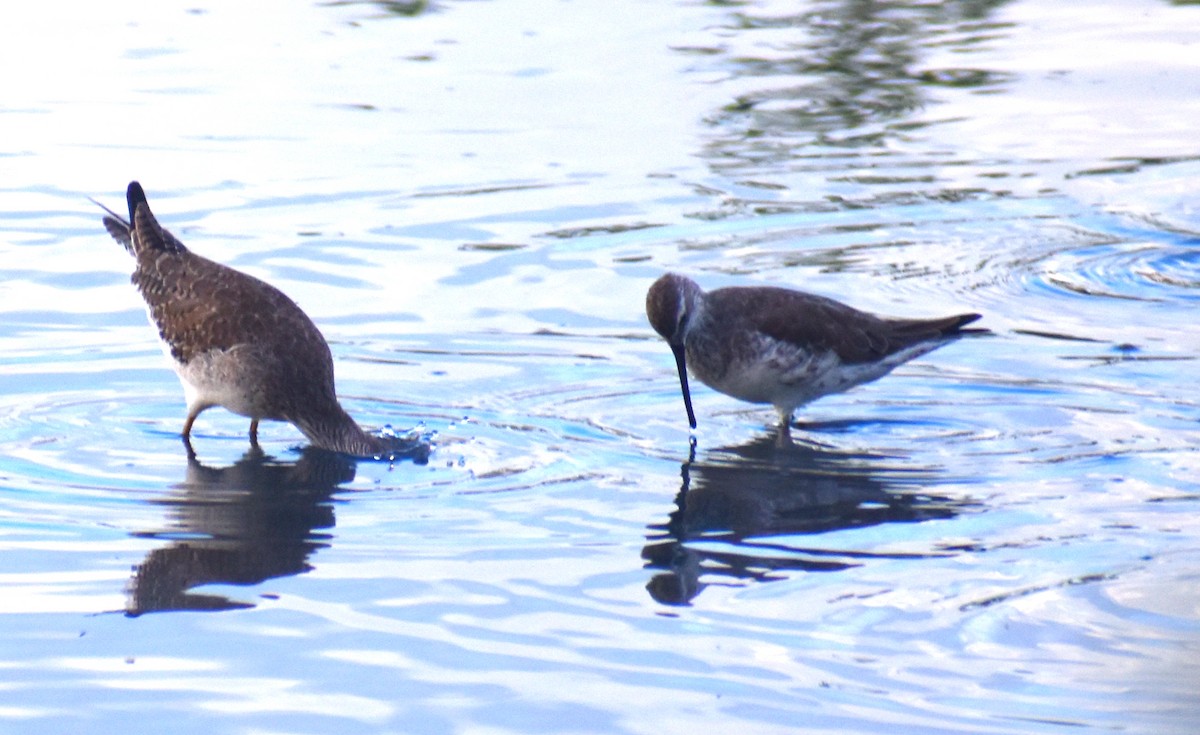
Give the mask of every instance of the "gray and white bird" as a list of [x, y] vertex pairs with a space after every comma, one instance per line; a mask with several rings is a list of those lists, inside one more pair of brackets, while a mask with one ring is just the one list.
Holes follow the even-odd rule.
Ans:
[[687, 376], [688, 370], [703, 383], [724, 394], [749, 402], [774, 405], [779, 415], [781, 433], [787, 436], [794, 411], [803, 404], [880, 378], [902, 364], [972, 331], [961, 328], [981, 317], [973, 312], [935, 319], [906, 319], [875, 316], [822, 296], [779, 287], [729, 287], [706, 292], [690, 278], [669, 272], [658, 279], [647, 292], [646, 309], [650, 325], [667, 341], [674, 354], [690, 426], [696, 428]]

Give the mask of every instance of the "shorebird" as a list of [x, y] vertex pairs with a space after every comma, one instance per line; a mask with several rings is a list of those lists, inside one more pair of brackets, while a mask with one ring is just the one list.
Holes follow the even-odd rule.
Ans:
[[875, 316], [826, 297], [778, 287], [729, 287], [706, 292], [691, 279], [671, 272], [660, 277], [648, 290], [646, 308], [650, 324], [667, 341], [674, 354], [690, 427], [697, 426], [691, 403], [687, 372], [715, 390], [744, 401], [773, 405], [779, 414], [781, 437], [789, 436], [791, 419], [797, 407], [829, 394], [840, 392], [884, 376], [899, 365], [932, 350], [964, 334], [962, 327], [980, 318], [979, 314], [970, 313], [935, 319], [906, 319]]
[[251, 419], [248, 436], [255, 446], [260, 419], [281, 420], [294, 424], [316, 447], [361, 457], [389, 455], [399, 448], [391, 438], [367, 434], [343, 409], [336, 396], [331, 351], [317, 327], [292, 299], [266, 282], [193, 253], [158, 223], [138, 182], [134, 181], [127, 186], [128, 221], [101, 204], [109, 216], [102, 218], [107, 231], [137, 260], [132, 280], [146, 302], [148, 312], [183, 387], [188, 410], [181, 437], [191, 454], [190, 431], [199, 413], [215, 405]]

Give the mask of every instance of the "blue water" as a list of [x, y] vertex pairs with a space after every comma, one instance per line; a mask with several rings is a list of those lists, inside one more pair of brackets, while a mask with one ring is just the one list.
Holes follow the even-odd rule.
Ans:
[[[1200, 288], [1198, 5], [1143, 1], [1090, 3], [781, 3], [505, 2], [242, 4], [222, 0], [190, 5], [118, 3], [20, 7], [0, 27], [5, 80], [0, 126], [0, 732], [767, 733], [1193, 733], [1200, 718], [1200, 397], [1195, 309]], [[191, 462], [180, 441], [183, 399], [129, 280], [128, 256], [104, 232], [91, 196], [119, 210], [128, 180], [140, 179], [160, 220], [195, 251], [272, 281], [302, 305], [330, 340], [345, 407], [368, 427], [421, 430], [435, 446], [428, 463], [349, 462], [307, 450], [294, 427], [264, 421], [261, 454], [249, 449], [246, 420], [214, 408], [197, 421]], [[687, 273], [707, 288], [754, 283], [807, 288], [880, 313], [913, 316], [979, 311], [992, 335], [951, 344], [877, 382], [803, 408], [792, 448], [774, 443], [771, 412], [693, 385], [699, 429], [690, 437], [670, 353], [643, 317], [645, 288], [666, 269]]]

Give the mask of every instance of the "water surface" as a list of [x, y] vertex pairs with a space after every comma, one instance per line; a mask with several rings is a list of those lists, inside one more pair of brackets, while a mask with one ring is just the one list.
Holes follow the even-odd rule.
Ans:
[[[237, 4], [218, 0], [197, 5], [83, 4], [20, 8], [0, 32], [5, 69], [0, 238], [0, 732], [143, 732], [682, 733], [686, 732], [1191, 733], [1200, 714], [1200, 549], [1195, 312], [1200, 286], [1200, 218], [1192, 191], [1200, 168], [1196, 5], [1143, 1], [1072, 6], [1029, 2], [891, 3], [701, 3], [565, 2]], [[427, 464], [354, 462], [308, 449], [292, 426], [264, 422], [261, 451], [250, 450], [245, 420], [214, 408], [197, 421], [192, 461], [179, 441], [183, 399], [128, 279], [128, 257], [104, 234], [92, 196], [119, 210], [127, 181], [139, 179], [161, 221], [194, 250], [272, 281], [301, 303], [330, 340], [345, 406], [367, 426], [425, 431], [436, 447]], [[644, 289], [669, 268], [711, 287], [752, 282], [806, 288], [879, 312], [915, 316], [979, 310], [993, 335], [946, 346], [876, 383], [805, 407], [791, 448], [773, 442], [772, 413], [695, 386], [699, 430], [689, 437], [670, 354], [643, 318]]]

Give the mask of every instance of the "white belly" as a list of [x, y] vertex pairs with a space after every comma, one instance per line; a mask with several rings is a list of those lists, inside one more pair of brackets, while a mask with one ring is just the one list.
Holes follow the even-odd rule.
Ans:
[[271, 377], [261, 375], [260, 364], [253, 359], [251, 348], [241, 345], [226, 351], [215, 350], [196, 357], [185, 365], [172, 360], [185, 394], [185, 399], [190, 410], [213, 406], [221, 406], [234, 413], [251, 418], [285, 419], [277, 414], [278, 408], [272, 408], [265, 394], [263, 380]]

